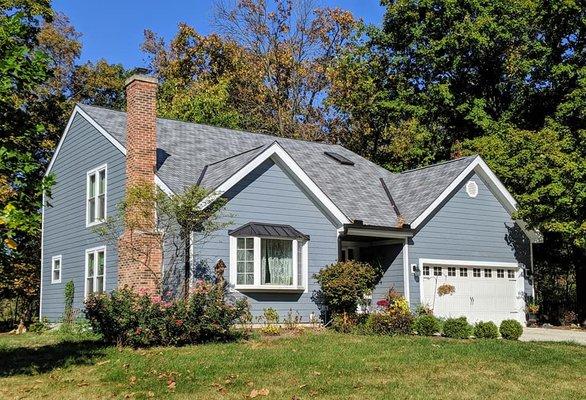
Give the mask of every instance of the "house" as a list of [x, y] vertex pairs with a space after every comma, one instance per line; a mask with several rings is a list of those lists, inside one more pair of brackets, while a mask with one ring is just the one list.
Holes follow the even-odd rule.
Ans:
[[[85, 296], [94, 291], [108, 291], [124, 285], [141, 290], [153, 290], [153, 280], [123, 251], [124, 232], [119, 246], [108, 246], [93, 228], [115, 213], [127, 187], [140, 182], [150, 182], [170, 196], [195, 183], [212, 191], [208, 203], [221, 196], [227, 200], [224, 208], [230, 215], [229, 225], [192, 250], [194, 265], [214, 265], [220, 258], [228, 265], [224, 275], [235, 295], [248, 297], [254, 316], [271, 306], [284, 316], [290, 309], [299, 313], [305, 322], [321, 310], [315, 293], [320, 289], [312, 276], [323, 267], [338, 260], [362, 260], [381, 267], [384, 273], [372, 295], [373, 304], [392, 288], [406, 296], [412, 308], [427, 303], [438, 316], [467, 316], [470, 321], [515, 319], [525, 323], [525, 297], [531, 294], [532, 236], [523, 223], [512, 218], [517, 202], [480, 157], [467, 157], [401, 173], [391, 173], [339, 145], [303, 141], [156, 118], [157, 79], [136, 74], [127, 81], [127, 113], [77, 104], [47, 171], [57, 177], [51, 199], [44, 199], [43, 218], [40, 315], [56, 321], [63, 312], [65, 283], [72, 280], [76, 286], [74, 306], [82, 309]], [[439, 297], [436, 289], [447, 282], [456, 288], [453, 294]], [[162, 258], [153, 257], [154, 268], [165, 272]]]

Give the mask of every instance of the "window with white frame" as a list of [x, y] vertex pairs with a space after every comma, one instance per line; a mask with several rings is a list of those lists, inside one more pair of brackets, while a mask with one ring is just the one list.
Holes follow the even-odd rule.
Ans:
[[492, 276], [492, 270], [490, 269], [486, 269], [485, 268], [484, 273], [485, 278], [491, 278]]
[[448, 276], [456, 276], [456, 268], [454, 267], [448, 267]]
[[423, 266], [423, 275], [425, 276], [429, 276], [430, 274], [430, 267], [428, 266]]
[[463, 277], [467, 277], [468, 275], [468, 268], [462, 268], [464, 267], [460, 268], [460, 276]]
[[86, 250], [85, 275], [85, 297], [93, 293], [101, 293], [105, 291], [106, 261], [106, 247], [100, 247], [98, 248], [90, 249]]
[[441, 276], [442, 274], [442, 268], [438, 266], [434, 266], [433, 268], [433, 272], [434, 276]]
[[62, 257], [63, 256], [60, 255], [52, 257], [51, 279], [51, 284], [60, 283], [61, 281], [61, 273], [62, 261]]
[[514, 279], [515, 277], [515, 271], [512, 269], [508, 269], [510, 270], [507, 270], [508, 279]]
[[106, 217], [107, 197], [107, 165], [102, 166], [92, 170], [87, 173], [87, 212], [86, 210], [87, 218], [87, 225], [93, 225], [104, 221]]
[[301, 239], [258, 237], [238, 237], [230, 236], [231, 248], [231, 281], [235, 283], [235, 289], [256, 289], [269, 290], [273, 289], [294, 290], [306, 288], [308, 264], [308, 241]]
[[497, 278], [504, 278], [504, 270], [502, 269], [497, 269]]
[[479, 268], [473, 268], [473, 276], [476, 277], [481, 277], [481, 269]]

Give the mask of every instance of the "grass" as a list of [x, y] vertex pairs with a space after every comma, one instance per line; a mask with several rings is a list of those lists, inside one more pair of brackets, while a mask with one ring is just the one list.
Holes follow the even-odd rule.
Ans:
[[511, 399], [571, 399], [586, 398], [586, 347], [571, 344], [510, 342], [501, 340], [480, 340], [468, 341], [413, 337], [379, 337], [339, 334], [331, 332], [313, 333], [308, 332], [297, 336], [258, 339], [237, 343], [139, 350], [102, 347], [96, 340], [84, 340], [50, 334], [13, 336], [0, 335], [0, 399], [31, 398], [85, 399], [104, 398], [241, 399], [249, 397], [253, 390], [268, 389], [268, 397], [258, 395], [258, 399], [387, 399], [391, 398], [428, 399], [481, 399], [488, 398]]

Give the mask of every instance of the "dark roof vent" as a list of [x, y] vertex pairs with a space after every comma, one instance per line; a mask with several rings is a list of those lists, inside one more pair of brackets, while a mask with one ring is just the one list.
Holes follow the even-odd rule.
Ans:
[[354, 164], [355, 163], [345, 157], [337, 153], [325, 151], [324, 154], [332, 158], [337, 161], [341, 164], [344, 165], [348, 165], [353, 166]]

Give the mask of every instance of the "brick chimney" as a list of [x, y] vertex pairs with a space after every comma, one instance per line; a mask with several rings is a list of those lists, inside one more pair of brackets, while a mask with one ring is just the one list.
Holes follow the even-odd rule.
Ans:
[[[126, 82], [127, 115], [126, 134], [126, 194], [148, 191], [152, 187], [153, 193], [156, 189], [155, 181], [157, 139], [156, 134], [156, 97], [158, 82], [156, 78], [145, 75], [132, 75]], [[119, 239], [118, 254], [118, 287], [127, 287], [133, 290], [150, 294], [155, 294], [160, 291], [161, 277], [162, 254], [160, 246], [160, 237], [156, 232], [154, 206], [153, 202], [131, 201], [126, 209], [124, 232]]]

